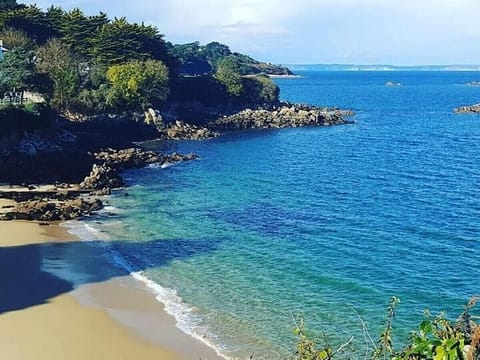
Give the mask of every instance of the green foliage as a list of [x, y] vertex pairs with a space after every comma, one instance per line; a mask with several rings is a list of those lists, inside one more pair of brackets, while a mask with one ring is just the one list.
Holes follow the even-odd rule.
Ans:
[[225, 58], [231, 55], [232, 53], [230, 49], [227, 45], [222, 44], [218, 42], [211, 42], [204, 46], [202, 50], [203, 54], [204, 53], [207, 60], [213, 67], [217, 68], [219, 63]]
[[27, 50], [35, 50], [35, 45], [31, 38], [29, 38], [25, 32], [11, 28], [6, 28], [0, 32], [0, 39], [2, 39], [5, 47], [10, 50], [17, 48], [21, 48]]
[[[278, 100], [278, 89], [268, 78], [243, 79], [246, 64], [263, 64], [244, 55], [233, 53], [228, 46], [214, 41], [202, 47], [198, 42], [180, 45], [167, 44], [156, 27], [129, 22], [124, 18], [109, 20], [105, 13], [87, 17], [79, 8], [67, 11], [57, 6], [51, 6], [45, 12], [35, 5], [19, 5], [13, 0], [0, 0], [0, 37], [10, 52], [1, 68], [0, 79], [0, 91], [12, 88], [39, 90], [57, 110], [74, 110], [90, 114], [105, 110], [104, 104], [110, 106], [109, 110], [129, 110], [162, 104], [168, 96], [172, 87], [173, 99], [191, 103], [196, 101], [209, 106], [224, 104], [236, 105], [271, 102]], [[196, 80], [185, 79], [179, 75], [196, 75]], [[129, 65], [125, 68], [111, 68], [118, 65]], [[143, 68], [131, 66], [142, 62]], [[32, 51], [37, 55], [34, 64]], [[131, 83], [122, 80], [125, 75]], [[107, 69], [112, 77], [107, 79]], [[161, 67], [155, 61], [163, 63]]]
[[[399, 302], [398, 298], [392, 297], [388, 306], [383, 330], [372, 354], [365, 354], [365, 359], [414, 360], [480, 360], [480, 327], [471, 319], [479, 317], [472, 316], [471, 312], [479, 298], [475, 297], [468, 302], [457, 321], [453, 322], [448, 320], [442, 312], [435, 318], [426, 310], [425, 317], [416, 330], [412, 332], [408, 341], [399, 352], [394, 350], [393, 343], [393, 333], [392, 322], [395, 317], [395, 309]], [[297, 360], [315, 360], [336, 359], [340, 352], [350, 341], [341, 346], [333, 352], [329, 345], [319, 347], [316, 341], [305, 334], [303, 320], [300, 324], [296, 323], [294, 331], [298, 338], [297, 351]], [[368, 333], [366, 327], [364, 330]]]
[[79, 93], [71, 102], [69, 108], [71, 110], [74, 112], [90, 116], [105, 112], [107, 109], [106, 102], [107, 90], [107, 86], [105, 85], [97, 89], [82, 89]]
[[170, 55], [176, 59], [177, 63], [177, 69], [179, 74], [194, 75], [202, 75], [211, 73], [214, 69], [207, 59], [204, 52], [198, 42], [194, 42], [192, 43], [177, 45], [168, 44]]
[[88, 58], [92, 52], [91, 49], [91, 44], [96, 33], [100, 28], [108, 23], [108, 19], [105, 13], [94, 16], [85, 16], [80, 9], [76, 8], [69, 12], [64, 13], [60, 22], [60, 31], [63, 41], [68, 45], [74, 53], [84, 58]]
[[107, 96], [107, 104], [116, 109], [133, 108], [145, 108], [154, 104], [159, 104], [165, 101], [169, 94], [169, 74], [168, 69], [162, 62], [153, 60], [145, 61], [132, 61], [125, 64], [111, 66], [107, 71], [107, 78], [110, 83], [110, 87]]
[[14, 89], [18, 91], [21, 90], [25, 90], [32, 85], [34, 73], [34, 66], [33, 61], [34, 55], [33, 51], [18, 47], [16, 47], [6, 53], [2, 62], [0, 62], [0, 91], [11, 91]]
[[304, 320], [300, 318], [300, 321], [296, 323], [294, 330], [294, 334], [298, 337], [297, 349], [296, 353], [299, 360], [331, 360], [333, 355], [333, 350], [328, 344], [322, 347], [318, 347], [316, 341], [312, 339], [307, 335], [305, 331]]
[[243, 78], [243, 97], [247, 103], [257, 104], [277, 102], [279, 99], [280, 88], [267, 76], [263, 75], [256, 76]]
[[94, 58], [99, 64], [112, 65], [120, 64], [135, 60], [139, 60], [143, 61], [149, 59], [168, 61], [167, 53], [163, 37], [155, 27], [128, 23], [124, 17], [103, 25], [92, 40], [92, 51]]
[[233, 57], [227, 57], [219, 63], [215, 76], [215, 77], [219, 82], [225, 86], [226, 90], [230, 95], [235, 96], [240, 96], [243, 90], [242, 77], [239, 71], [238, 64]]
[[57, 109], [66, 109], [74, 96], [78, 89], [80, 77], [79, 78], [78, 66], [71, 51], [68, 46], [58, 39], [53, 39], [37, 51], [38, 59], [37, 68], [40, 73], [45, 73], [51, 80], [53, 84], [52, 97], [53, 103]]
[[392, 328], [392, 322], [395, 317], [395, 311], [396, 307], [400, 301], [397, 297], [392, 297], [387, 308], [387, 312], [385, 320], [385, 325], [384, 329], [381, 334], [378, 341], [378, 346], [375, 350], [372, 357], [373, 360], [387, 359], [387, 355], [388, 356], [393, 354]]
[[0, 11], [5, 11], [14, 9], [18, 7], [19, 6], [16, 1], [17, 0], [0, 0]]
[[49, 24], [49, 21], [45, 13], [35, 5], [19, 7], [12, 10], [3, 12], [0, 13], [0, 23], [3, 28], [12, 28], [23, 31], [26, 34], [37, 43], [42, 44], [48, 40], [59, 35], [55, 29]]

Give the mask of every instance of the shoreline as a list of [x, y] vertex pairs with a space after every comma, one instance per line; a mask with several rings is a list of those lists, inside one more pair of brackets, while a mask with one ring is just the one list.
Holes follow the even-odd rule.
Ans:
[[[0, 353], [4, 358], [27, 359], [83, 359], [87, 358], [120, 359], [140, 358], [145, 359], [222, 359], [213, 349], [177, 328], [174, 317], [165, 312], [164, 305], [157, 300], [154, 293], [144, 284], [125, 272], [118, 273], [102, 252], [68, 232], [67, 228], [58, 223], [46, 227], [34, 222], [8, 221], [0, 223], [0, 229], [7, 234], [0, 245], [0, 255], [5, 261], [1, 264], [9, 279], [0, 283], [2, 287], [6, 286], [12, 295], [0, 300]], [[26, 296], [27, 304], [17, 303], [18, 295]], [[98, 278], [91, 277], [99, 271], [108, 275]], [[9, 205], [8, 201], [0, 200], [0, 205]], [[24, 264], [26, 269], [14, 269]]]

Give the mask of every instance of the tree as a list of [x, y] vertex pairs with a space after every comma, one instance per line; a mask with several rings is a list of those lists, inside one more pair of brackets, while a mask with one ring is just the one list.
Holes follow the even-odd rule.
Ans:
[[0, 32], [0, 39], [2, 39], [5, 47], [11, 50], [15, 48], [22, 48], [28, 50], [33, 50], [35, 47], [35, 45], [31, 38], [28, 37], [26, 33], [20, 30], [8, 28]]
[[92, 40], [92, 52], [96, 61], [101, 64], [112, 65], [120, 64], [135, 60], [143, 61], [149, 59], [158, 60], [169, 63], [169, 58], [163, 37], [155, 27], [136, 24], [130, 24], [124, 17], [103, 25]]
[[55, 106], [59, 109], [66, 109], [78, 90], [79, 82], [79, 76], [78, 67], [74, 57], [68, 46], [59, 39], [53, 39], [37, 51], [38, 61], [37, 68], [39, 72], [47, 74], [53, 84], [52, 99]]
[[95, 33], [104, 25], [108, 23], [108, 18], [103, 12], [96, 16], [85, 16], [82, 11], [77, 8], [69, 12], [65, 13], [62, 19], [60, 27], [60, 32], [62, 36], [62, 40], [67, 44], [68, 44], [74, 53], [85, 58], [89, 57], [92, 53], [91, 48], [91, 43]]
[[14, 9], [19, 6], [18, 5], [16, 1], [17, 0], [0, 0], [0, 11], [5, 11]]
[[233, 96], [241, 96], [243, 88], [242, 81], [242, 77], [240, 73], [238, 68], [238, 64], [233, 57], [229, 56], [222, 60], [219, 64], [216, 72], [215, 77], [220, 83], [224, 85], [228, 93]]
[[12, 28], [23, 31], [32, 39], [40, 44], [44, 44], [47, 40], [58, 36], [58, 34], [53, 27], [51, 27], [45, 14], [35, 5], [19, 7], [9, 11], [0, 12], [0, 23], [5, 28]]
[[20, 47], [16, 47], [6, 53], [3, 61], [0, 64], [0, 89], [4, 91], [19, 90], [23, 91], [29, 87], [32, 83], [34, 72], [34, 68], [33, 61], [34, 55], [33, 51]]
[[178, 45], [171, 45], [169, 42], [170, 48], [170, 54], [178, 61], [177, 67], [178, 73], [182, 74], [193, 75], [200, 75], [207, 74], [212, 72], [213, 68], [206, 58], [203, 49], [199, 44], [199, 42], [190, 43]]
[[215, 67], [225, 58], [233, 54], [230, 49], [227, 45], [222, 44], [218, 42], [209, 42], [204, 48], [205, 57], [209, 61], [211, 65]]
[[154, 60], [148, 60], [146, 61], [132, 61], [125, 64], [111, 66], [107, 71], [107, 78], [110, 83], [110, 88], [107, 97], [107, 103], [114, 108], [121, 109], [132, 107], [140, 108], [144, 109], [152, 105], [158, 105], [165, 101], [169, 94], [169, 73], [168, 69], [162, 62]]
[[280, 89], [268, 76], [264, 75], [258, 75], [256, 76], [243, 78], [243, 86], [244, 90], [242, 96], [247, 102], [257, 104], [266, 103], [270, 103], [278, 101], [279, 97]]

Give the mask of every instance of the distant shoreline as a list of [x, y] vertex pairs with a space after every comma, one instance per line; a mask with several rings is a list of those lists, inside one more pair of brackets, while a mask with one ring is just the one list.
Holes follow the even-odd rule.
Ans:
[[419, 65], [405, 66], [391, 65], [377, 64], [367, 65], [345, 64], [290, 64], [286, 66], [293, 71], [363, 71], [417, 71], [476, 71], [474, 72], [480, 71], [480, 65]]

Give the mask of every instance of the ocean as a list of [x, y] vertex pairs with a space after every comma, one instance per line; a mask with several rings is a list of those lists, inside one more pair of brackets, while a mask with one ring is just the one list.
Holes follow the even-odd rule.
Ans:
[[[86, 222], [96, 232], [83, 232], [83, 238], [101, 237], [117, 262], [153, 289], [182, 330], [208, 343], [227, 358], [285, 359], [293, 357], [295, 350], [294, 319], [303, 317], [311, 335], [322, 336], [333, 346], [342, 344], [354, 335], [353, 346], [362, 358], [366, 348], [362, 320], [373, 338], [378, 338], [388, 301], [393, 295], [401, 299], [394, 322], [394, 342], [398, 347], [421, 319], [426, 308], [435, 313], [444, 310], [453, 317], [459, 314], [469, 297], [479, 292], [480, 260], [477, 253], [480, 242], [480, 115], [454, 115], [453, 107], [480, 102], [480, 87], [466, 86], [467, 82], [480, 80], [480, 72], [370, 72], [298, 71], [300, 78], [276, 79], [283, 100], [353, 109], [355, 124], [331, 127], [260, 130], [231, 133], [208, 141], [152, 142], [148, 147], [160, 151], [196, 152], [202, 159], [165, 168], [155, 166], [124, 173], [129, 187], [116, 192], [109, 199], [110, 207], [104, 216]], [[389, 81], [404, 85], [391, 87], [384, 86]]]

